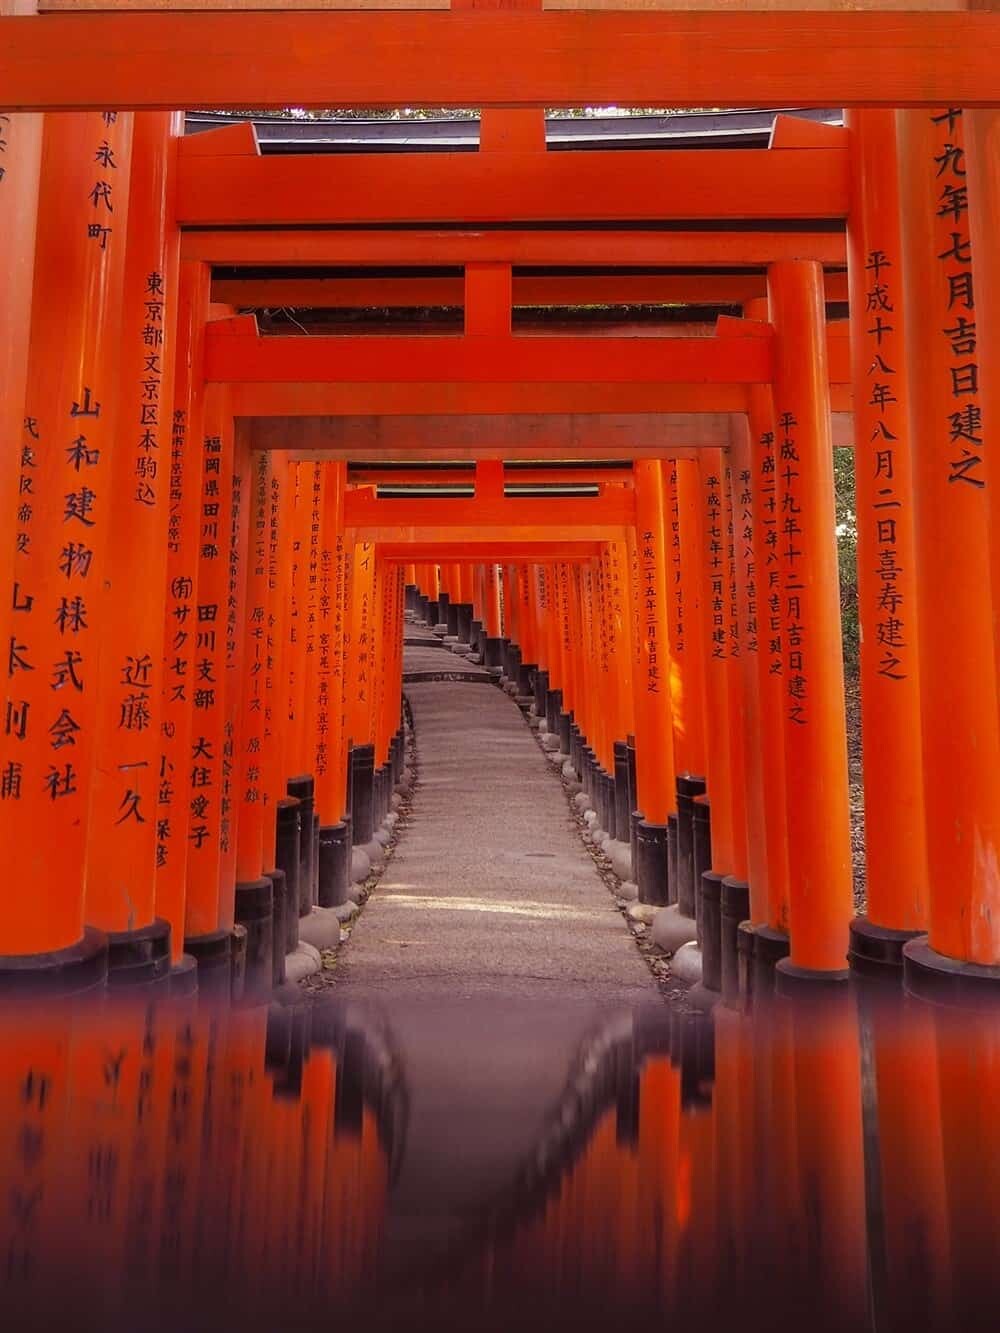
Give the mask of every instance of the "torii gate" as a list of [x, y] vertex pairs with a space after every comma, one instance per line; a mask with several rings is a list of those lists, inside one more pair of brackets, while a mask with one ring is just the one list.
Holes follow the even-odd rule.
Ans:
[[[7, 111], [0, 207], [15, 254], [0, 300], [4, 437], [22, 442], [1, 461], [0, 496], [14, 538], [0, 568], [7, 664], [0, 826], [11, 881], [39, 886], [0, 918], [0, 975], [87, 980], [190, 977], [185, 944], [204, 978], [227, 974], [238, 903], [275, 901], [319, 815], [327, 847], [348, 845], [346, 741], [371, 754], [384, 797], [398, 747], [402, 554], [486, 554], [469, 529], [442, 547], [440, 520], [408, 548], [395, 525], [358, 528], [375, 539], [348, 550], [346, 514], [384, 503], [348, 494], [348, 458], [635, 458], [635, 493], [570, 503], [635, 509], [633, 521], [593, 526], [589, 552], [547, 524], [504, 528], [507, 500], [496, 497], [498, 551], [559, 570], [548, 611], [552, 668], [608, 767], [617, 736], [586, 706], [606, 659], [595, 610], [624, 531], [634, 550], [617, 575], [634, 596], [632, 633], [637, 786], [646, 880], [669, 894], [669, 819], [692, 794], [651, 758], [690, 719], [661, 683], [671, 638], [666, 575], [676, 521], [682, 584], [704, 615], [687, 682], [701, 692], [713, 858], [693, 887], [713, 907], [748, 884], [747, 951], [778, 964], [782, 985], [843, 981], [848, 940], [855, 967], [899, 967], [917, 991], [994, 983], [1000, 964], [996, 839], [1000, 770], [996, 627], [983, 591], [1000, 559], [987, 432], [995, 407], [997, 14], [842, 13], [48, 13], [0, 19], [0, 96]], [[310, 300], [308, 268], [389, 264], [461, 267], [462, 334], [263, 336], [227, 302], [266, 295], [210, 267], [276, 265], [275, 291]], [[329, 104], [484, 107], [479, 153], [268, 157], [245, 126], [177, 145], [176, 108]], [[779, 121], [769, 149], [546, 152], [541, 105], [709, 103], [847, 106], [847, 129]], [[858, 459], [869, 847], [869, 916], [852, 924], [830, 451], [848, 410]], [[633, 300], [637, 262], [651, 299], [739, 299], [741, 319], [722, 318], [711, 337], [515, 332], [516, 300]], [[824, 320], [826, 299], [843, 299], [846, 218], [850, 339]], [[352, 300], [387, 296], [384, 277], [362, 273], [354, 290]], [[429, 274], [435, 303], [454, 299], [456, 277]], [[964, 583], [940, 555], [963, 551]], [[296, 887], [298, 909], [310, 908], [308, 875]]]

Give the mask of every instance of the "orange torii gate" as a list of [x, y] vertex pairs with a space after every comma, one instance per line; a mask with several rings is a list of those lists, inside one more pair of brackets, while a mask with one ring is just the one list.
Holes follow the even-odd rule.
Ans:
[[[49, 13], [0, 19], [0, 98], [5, 109], [0, 214], [18, 250], [4, 288], [5, 374], [0, 499], [7, 507], [6, 686], [0, 768], [0, 835], [14, 881], [43, 886], [0, 912], [0, 977], [79, 987], [104, 979], [148, 985], [200, 975], [227, 983], [244, 924], [263, 991], [316, 905], [337, 907], [372, 856], [402, 760], [401, 651], [405, 580], [431, 601], [477, 610], [511, 683], [534, 707], [585, 788], [647, 915], [699, 947], [707, 989], [732, 988], [738, 944], [759, 984], [840, 983], [854, 969], [899, 974], [918, 992], [984, 986], [999, 974], [996, 798], [1000, 776], [995, 649], [988, 575], [998, 549], [989, 494], [995, 280], [988, 246], [996, 185], [994, 106], [1000, 20], [995, 14], [323, 13]], [[176, 107], [328, 103], [483, 106], [479, 152], [268, 154], [245, 123], [177, 141]], [[777, 117], [769, 148], [546, 151], [541, 106], [721, 101], [852, 107], [845, 129]], [[832, 457], [838, 442], [856, 448], [869, 857], [868, 914], [852, 922]], [[233, 308], [414, 308], [461, 307], [461, 331], [399, 332], [373, 316], [366, 332], [326, 332], [318, 319], [291, 335]], [[474, 497], [377, 497], [358, 462], [477, 461]], [[498, 461], [574, 459], [596, 496], [515, 496]], [[710, 327], [629, 324], [624, 305], [735, 306]], [[634, 459], [628, 486], [586, 469]], [[585, 332], [566, 306], [609, 305]], [[964, 551], [961, 588], [941, 551]], [[522, 315], [535, 302], [557, 312], [550, 323]], [[955, 654], [976, 688], [956, 690]]]

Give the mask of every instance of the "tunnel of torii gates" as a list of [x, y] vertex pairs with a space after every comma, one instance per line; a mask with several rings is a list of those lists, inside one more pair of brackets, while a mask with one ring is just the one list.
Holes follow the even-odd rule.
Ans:
[[[0, 29], [0, 500], [4, 719], [0, 773], [0, 985], [228, 985], [235, 966], [253, 989], [271, 986], [303, 912], [345, 901], [353, 848], [368, 845], [387, 808], [402, 758], [403, 610], [471, 638], [548, 720], [614, 840], [629, 845], [641, 902], [671, 910], [701, 941], [707, 985], [742, 958], [740, 977], [808, 988], [862, 971], [901, 977], [915, 993], [983, 993], [1000, 980], [1000, 728], [992, 583], [1000, 578], [1000, 480], [988, 432], [1000, 430], [1000, 148], [1000, 20], [995, 14], [42, 13], [5, 0]], [[185, 135], [180, 108], [350, 104], [482, 107], [474, 150], [322, 152], [323, 125], [293, 153], [267, 152], [246, 119]], [[867, 865], [866, 915], [854, 916], [832, 457], [835, 444], [855, 448]], [[589, 143], [585, 152], [547, 150], [543, 106], [719, 104], [845, 108], [837, 115], [752, 113], [764, 139], [714, 148], [692, 115], [639, 152]], [[656, 307], [659, 317], [637, 326], [633, 307]]]

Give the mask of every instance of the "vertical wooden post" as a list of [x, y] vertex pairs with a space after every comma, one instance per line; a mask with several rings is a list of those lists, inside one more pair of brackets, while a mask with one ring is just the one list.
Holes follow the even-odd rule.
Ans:
[[775, 331], [774, 397], [778, 437], [776, 443], [782, 511], [779, 527], [784, 576], [787, 793], [796, 810], [789, 822], [789, 849], [791, 953], [777, 964], [783, 983], [797, 979], [844, 980], [849, 923], [853, 913], [842, 656], [823, 278], [821, 266], [813, 261], [782, 261], [770, 267], [768, 278], [770, 308]]
[[[757, 694], [760, 718], [760, 774], [766, 855], [756, 877], [765, 869], [766, 882], [754, 886], [752, 952], [760, 958], [760, 976], [770, 978], [772, 965], [788, 952], [788, 829], [785, 772], [785, 682], [784, 619], [781, 524], [783, 519], [779, 482], [779, 461], [775, 443], [775, 422], [772, 385], [751, 385], [748, 418], [753, 500], [753, 547], [758, 607]], [[766, 319], [768, 306], [764, 300], [747, 303], [744, 312], [748, 319]], [[758, 906], [757, 889], [764, 887], [763, 910]]]
[[97, 674], [102, 628], [100, 589], [108, 551], [121, 298], [128, 213], [131, 114], [108, 112], [46, 116], [42, 151], [30, 341], [16, 509], [4, 515], [6, 532], [15, 545], [12, 581], [1, 591], [10, 614], [4, 652], [6, 690], [0, 752], [0, 844], [11, 883], [21, 887], [8, 896], [0, 926], [0, 975], [26, 967], [25, 955], [58, 954], [38, 961], [59, 985], [91, 985], [106, 965], [106, 941], [100, 932], [84, 931], [84, 852], [96, 737]]
[[315, 757], [316, 801], [320, 824], [318, 903], [324, 907], [344, 904], [350, 884], [350, 823], [347, 810], [347, 771], [344, 682], [345, 568], [344, 500], [346, 485], [346, 464], [326, 463], [319, 598], [319, 619], [317, 677], [317, 723]]
[[901, 259], [895, 115], [891, 109], [864, 109], [847, 112], [852, 171], [852, 202], [848, 233], [854, 418], [861, 701], [865, 797], [866, 913], [851, 926], [851, 966], [883, 975], [888, 967], [902, 968], [902, 944], [926, 929], [928, 896], [921, 719], [911, 449], [904, 337], [906, 318]]
[[502, 616], [501, 611], [501, 577], [500, 566], [492, 562], [486, 566], [486, 579], [484, 617], [484, 627], [486, 638], [484, 663], [489, 667], [495, 668], [501, 665]]
[[229, 411], [227, 388], [210, 383], [205, 390], [199, 518], [197, 592], [187, 647], [190, 651], [188, 675], [192, 716], [188, 750], [179, 777], [179, 788], [185, 793], [189, 811], [185, 921], [185, 947], [199, 962], [199, 987], [229, 984], [230, 930], [219, 926], [223, 783], [223, 750], [225, 746], [225, 673], [227, 609], [229, 586], [228, 550], [234, 458], [233, 421]]
[[233, 467], [228, 502], [224, 507], [223, 539], [226, 562], [227, 589], [222, 670], [223, 702], [223, 738], [220, 769], [220, 844], [219, 929], [232, 931], [235, 921], [239, 816], [242, 806], [239, 772], [242, 743], [243, 702], [248, 643], [246, 631], [247, 572], [252, 491], [251, 453], [243, 431], [234, 427]]
[[291, 546], [289, 603], [286, 626], [287, 727], [284, 738], [284, 775], [286, 780], [303, 772], [307, 749], [305, 719], [307, 690], [306, 623], [306, 591], [311, 512], [310, 488], [312, 464], [294, 461], [291, 465]]
[[[741, 864], [738, 856], [732, 876], [722, 884], [723, 968], [735, 967], [736, 937], [730, 934], [727, 922], [765, 922], [768, 898], [767, 823], [765, 787], [763, 776], [763, 741], [759, 686], [759, 659], [761, 636], [761, 583], [755, 540], [759, 501], [755, 493], [754, 459], [748, 422], [737, 423], [730, 450], [731, 468], [731, 499], [734, 523], [734, 559], [738, 604], [740, 655], [738, 663], [741, 710], [743, 715], [742, 786], [744, 797], [745, 877], [740, 875]], [[730, 981], [736, 980], [736, 973], [730, 971]]]
[[272, 456], [267, 450], [251, 453], [248, 475], [248, 535], [243, 616], [244, 640], [240, 725], [235, 770], [237, 800], [235, 918], [247, 931], [246, 989], [255, 994], [270, 988], [273, 974], [273, 951], [274, 897], [272, 880], [264, 875], [265, 777], [262, 764], [268, 687], [268, 538]]
[[[201, 524], [202, 442], [204, 388], [200, 371], [210, 279], [207, 265], [183, 260], [180, 268], [173, 404], [170, 434], [162, 684], [156, 839], [156, 914], [171, 923], [172, 988], [185, 977], [196, 984], [195, 959], [183, 957], [190, 802], [188, 784], [194, 685], [198, 564]], [[150, 336], [154, 343], [159, 339], [154, 329]]]
[[[728, 570], [725, 511], [725, 463], [722, 449], [713, 448], [699, 450], [698, 463], [701, 485], [703, 557], [702, 576], [707, 652], [705, 675], [706, 708], [707, 790], [711, 811], [711, 868], [722, 875], [729, 873], [734, 862], [733, 835], [731, 733], [729, 713], [730, 703], [726, 665], [730, 647]], [[695, 883], [696, 895], [701, 892], [700, 883]]]
[[[99, 670], [94, 773], [88, 824], [86, 914], [89, 922], [110, 933], [109, 980], [127, 982], [154, 982], [169, 976], [171, 922], [156, 916], [154, 900], [162, 702], [169, 471], [163, 464], [170, 447], [180, 235], [172, 214], [171, 165], [180, 118], [171, 113], [148, 112], [135, 115], [123, 295], [115, 464], [109, 483], [109, 554], [98, 605], [104, 626]], [[90, 475], [82, 445], [80, 476]]]
[[290, 877], [284, 833], [279, 856], [278, 821], [286, 807], [287, 777], [284, 763], [287, 699], [285, 660], [287, 648], [294, 484], [292, 466], [286, 451], [271, 452], [269, 456], [269, 488], [266, 519], [266, 556], [267, 576], [263, 729], [261, 735], [261, 792], [263, 809], [262, 858], [265, 875], [272, 883], [273, 931], [273, 978], [277, 983], [284, 979], [284, 957], [293, 933], [290, 923], [293, 916], [297, 924], [297, 896], [293, 902], [292, 887], [297, 891], [297, 875]]
[[[17, 511], [21, 466], [16, 440], [22, 449], [31, 446], [22, 436], [32, 308], [32, 298], [43, 125], [42, 113], [0, 115], [0, 233], [4, 238], [5, 258], [0, 274], [0, 438], [7, 442], [0, 466], [0, 512], [9, 522]], [[0, 590], [12, 587], [15, 550], [14, 541], [5, 539], [0, 544]], [[6, 593], [0, 599], [0, 644], [9, 644], [12, 612]], [[0, 0], [0, 15], [34, 12], [34, 4], [22, 4], [20, 0]]]
[[[966, 962], [992, 969], [984, 979], [1000, 977], [1000, 739], [991, 601], [987, 593], [990, 575], [985, 418], [982, 408], [979, 342], [971, 244], [964, 200], [967, 182], [960, 109], [900, 111], [897, 124], [910, 429], [912, 442], [919, 659], [924, 773], [935, 794], [926, 811], [929, 896], [929, 942], [917, 939], [904, 946], [904, 974], [909, 988], [949, 984]], [[961, 552], [961, 574], [945, 553]], [[961, 688], [956, 688], [956, 668], [961, 670]]]
[[351, 553], [349, 587], [350, 625], [348, 650], [345, 655], [348, 739], [351, 746], [352, 784], [352, 837], [354, 846], [374, 855], [373, 837], [374, 737], [372, 728], [373, 720], [374, 687], [372, 643], [376, 560], [374, 544], [354, 541]]
[[669, 902], [667, 831], [668, 816], [676, 813], [676, 784], [673, 753], [673, 728], [670, 697], [669, 607], [664, 468], [660, 459], [641, 459], [634, 463], [636, 509], [635, 528], [637, 568], [634, 574], [638, 613], [637, 669], [633, 681], [637, 791], [637, 807], [642, 813], [637, 832], [636, 880], [640, 903], [657, 908]]

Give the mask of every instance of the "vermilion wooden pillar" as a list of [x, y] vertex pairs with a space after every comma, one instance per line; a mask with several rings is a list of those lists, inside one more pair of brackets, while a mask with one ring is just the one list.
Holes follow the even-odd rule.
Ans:
[[731, 448], [723, 453], [723, 481], [725, 534], [726, 608], [727, 648], [725, 667], [730, 737], [732, 836], [733, 860], [731, 874], [742, 883], [747, 882], [747, 830], [746, 789], [747, 711], [744, 686], [745, 672], [743, 660], [746, 650], [747, 631], [741, 608], [742, 583], [746, 577], [746, 566], [742, 549], [737, 546], [736, 519], [739, 498], [738, 489], [740, 483]]
[[98, 661], [103, 624], [99, 594], [108, 548], [122, 285], [128, 210], [131, 115], [109, 112], [47, 116], [43, 141], [29, 354], [16, 510], [5, 515], [4, 531], [14, 546], [13, 578], [3, 593], [10, 615], [4, 653], [6, 689], [0, 751], [0, 847], [13, 885], [0, 920], [0, 958], [4, 979], [25, 955], [56, 953], [59, 958], [42, 960], [54, 978], [73, 987], [93, 982], [104, 968], [106, 941], [99, 932], [84, 932], [84, 855], [88, 804], [95, 752]]
[[[179, 249], [179, 231], [172, 215], [172, 161], [181, 119], [170, 113], [149, 112], [135, 116], [118, 370], [117, 433], [113, 473], [109, 480], [109, 557], [97, 604], [104, 626], [97, 689], [95, 765], [88, 823], [86, 918], [109, 933], [111, 980], [146, 983], [166, 978], [170, 969], [170, 921], [156, 917], [154, 899], [163, 689], [164, 615], [170, 470], [165, 464], [171, 444]], [[79, 475], [90, 472], [83, 453]]]
[[784, 601], [783, 643], [786, 693], [785, 751], [789, 810], [790, 956], [777, 964], [784, 979], [844, 980], [849, 923], [853, 913], [842, 656], [832, 457], [832, 442], [822, 266], [812, 261], [782, 261], [769, 268], [768, 292], [775, 337], [774, 399], [777, 431], [776, 449], [782, 510], [779, 525]]
[[[702, 585], [702, 541], [701, 487], [697, 461], [690, 459], [677, 459], [669, 465], [676, 476], [677, 514], [671, 516], [671, 545], [669, 553], [673, 572], [673, 626], [674, 660], [681, 684], [680, 692], [684, 703], [684, 731], [688, 765], [687, 776], [704, 778], [706, 763], [706, 725], [705, 666], [708, 638]], [[676, 521], [678, 546], [674, 546], [674, 525]]]
[[264, 875], [271, 881], [274, 931], [272, 959], [274, 980], [280, 981], [284, 978], [283, 959], [292, 934], [288, 928], [289, 915], [297, 909], [290, 895], [286, 849], [283, 843], [279, 859], [277, 840], [277, 820], [281, 802], [287, 799], [287, 774], [285, 770], [285, 736], [287, 729], [287, 695], [285, 661], [287, 647], [294, 488], [294, 475], [287, 451], [272, 451], [269, 456], [269, 491], [266, 520], [267, 592], [263, 698], [263, 729], [261, 735], [262, 860]]
[[339, 462], [326, 464], [320, 569], [315, 763], [316, 783], [316, 805], [320, 820], [319, 905], [334, 906], [344, 902], [349, 885], [350, 823], [346, 807], [347, 785], [344, 680], [344, 642], [346, 597], [345, 574], [344, 497], [346, 485], [346, 464]]
[[[18, 507], [18, 491], [22, 466], [19, 449], [30, 448], [30, 440], [22, 440], [32, 303], [32, 293], [43, 123], [41, 112], [0, 117], [0, 141], [3, 145], [0, 179], [0, 234], [4, 235], [5, 257], [0, 274], [0, 438], [7, 442], [0, 467], [0, 514], [13, 517]], [[0, 589], [11, 587], [15, 546], [12, 534], [6, 534], [0, 545]], [[12, 610], [7, 597], [0, 598], [0, 645], [9, 643]], [[0, 0], [0, 15], [27, 11], [17, 0]]]
[[224, 711], [220, 793], [220, 853], [219, 928], [232, 931], [235, 920], [235, 892], [237, 880], [237, 843], [239, 818], [242, 805], [238, 771], [242, 742], [243, 699], [248, 641], [246, 632], [247, 572], [252, 489], [251, 453], [243, 431], [234, 429], [234, 460], [229, 503], [226, 507], [225, 542], [227, 585], [223, 670]]
[[[616, 742], [625, 742], [627, 737], [634, 732], [634, 700], [632, 675], [634, 657], [632, 641], [630, 582], [627, 543], [617, 540], [609, 546], [609, 594], [612, 620], [614, 628], [613, 651], [615, 678], [618, 690], [617, 710], [620, 721]], [[619, 835], [622, 840], [628, 841], [624, 828]]]
[[[734, 861], [733, 806], [733, 762], [731, 756], [730, 702], [726, 664], [730, 653], [729, 611], [730, 603], [726, 524], [725, 463], [722, 449], [712, 448], [699, 450], [698, 463], [701, 487], [701, 504], [703, 625], [705, 633], [706, 761], [707, 794], [711, 812], [711, 869], [720, 878], [732, 872]], [[700, 892], [700, 885], [696, 882], [695, 891]]]
[[202, 476], [199, 507], [197, 592], [189, 628], [189, 701], [192, 712], [188, 751], [178, 778], [179, 789], [185, 794], [189, 812], [185, 914], [185, 947], [199, 962], [199, 985], [228, 982], [231, 930], [219, 926], [223, 804], [223, 753], [226, 742], [225, 680], [230, 526], [234, 460], [233, 423], [225, 385], [206, 385], [202, 439]]
[[155, 913], [170, 923], [173, 969], [178, 983], [181, 976], [197, 979], [192, 960], [182, 961], [185, 921], [187, 846], [191, 812], [188, 788], [198, 595], [198, 556], [201, 529], [202, 437], [204, 386], [197, 369], [201, 360], [210, 282], [208, 267], [185, 260], [180, 267], [174, 385], [167, 470], [168, 500], [164, 619], [156, 828]]
[[346, 675], [345, 682], [347, 726], [352, 777], [352, 837], [354, 845], [376, 854], [373, 842], [374, 824], [375, 713], [377, 681], [373, 636], [377, 631], [375, 619], [375, 596], [376, 552], [373, 544], [353, 541], [351, 550], [348, 605], [350, 609], [350, 626], [345, 657]]
[[[733, 884], [726, 886], [728, 896], [749, 921], [766, 921], [768, 887], [766, 798], [762, 757], [763, 745], [758, 662], [761, 634], [759, 566], [754, 542], [758, 500], [756, 495], [753, 451], [747, 422], [737, 422], [730, 450], [735, 582], [738, 599], [740, 701], [743, 719], [742, 760], [746, 856], [745, 877], [749, 887], [746, 895]], [[739, 861], [733, 875], [740, 877]]]
[[269, 988], [272, 977], [273, 953], [273, 884], [264, 874], [265, 776], [263, 770], [263, 744], [268, 686], [268, 544], [272, 454], [267, 451], [255, 451], [250, 456], [247, 493], [248, 525], [243, 612], [244, 640], [240, 695], [240, 724], [234, 769], [236, 803], [235, 917], [248, 931], [246, 979], [252, 990]]
[[311, 517], [311, 498], [310, 487], [313, 465], [296, 461], [291, 466], [293, 485], [289, 607], [288, 611], [285, 668], [287, 683], [287, 730], [284, 737], [284, 764], [286, 780], [303, 772], [307, 750], [305, 713], [307, 696], [306, 609], [309, 544]]
[[[913, 941], [904, 947], [904, 971], [909, 987], [951, 985], [963, 962], [989, 967], [986, 979], [1000, 978], [1000, 793], [1000, 734], [998, 728], [988, 521], [987, 417], [983, 409], [973, 257], [963, 199], [967, 181], [960, 111], [944, 108], [899, 112], [897, 122], [908, 387], [912, 446], [922, 733], [925, 782], [934, 793], [926, 808], [929, 885], [929, 941]], [[959, 574], [948, 552], [961, 553]]]
[[634, 463], [636, 513], [635, 528], [637, 567], [634, 573], [638, 616], [638, 649], [633, 684], [637, 795], [637, 807], [642, 813], [638, 831], [636, 877], [640, 902], [657, 907], [668, 902], [667, 849], [667, 820], [676, 810], [676, 789], [673, 750], [673, 726], [670, 697], [669, 591], [663, 461], [643, 459]]
[[[752, 905], [754, 936], [752, 947], [761, 957], [763, 975], [769, 971], [769, 964], [788, 952], [788, 831], [785, 774], [786, 663], [784, 645], [784, 590], [782, 572], [782, 507], [772, 385], [750, 385], [748, 421], [754, 516], [752, 543], [756, 574], [758, 646], [756, 660], [760, 750], [760, 776], [766, 855], [756, 874], [758, 882], [763, 869], [766, 882], [755, 884]], [[743, 310], [748, 319], [759, 320], [767, 318], [767, 304], [764, 300], [748, 303]], [[762, 888], [764, 904], [761, 916], [758, 893]]]
[[928, 896], [924, 774], [921, 738], [917, 581], [915, 564], [911, 445], [904, 336], [907, 324], [901, 256], [895, 113], [888, 109], [868, 109], [847, 112], [852, 171], [852, 199], [849, 223], [849, 265], [851, 320], [862, 720], [865, 792], [866, 914], [851, 925], [852, 966], [880, 972], [902, 965], [902, 945], [927, 927]]
[[487, 581], [484, 625], [488, 636], [499, 639], [502, 634], [501, 589], [501, 575], [500, 566], [494, 563], [490, 563], [486, 570]]
[[[980, 386], [984, 417], [989, 421], [996, 421], [1000, 405], [1000, 385], [997, 368], [1000, 355], [1000, 313], [998, 289], [1000, 282], [994, 250], [995, 222], [1000, 201], [1000, 168], [997, 157], [1000, 134], [1000, 116], [995, 109], [968, 109], [961, 114], [965, 154], [963, 164], [967, 174], [968, 202], [968, 233], [975, 258], [975, 283], [976, 327], [975, 354], [982, 371]], [[989, 526], [990, 569], [994, 588], [1000, 588], [1000, 504], [994, 479], [999, 474], [988, 454], [984, 463], [989, 483], [985, 489]], [[995, 660], [1000, 661], [1000, 624], [994, 615]], [[964, 219], [959, 196], [952, 218]]]

